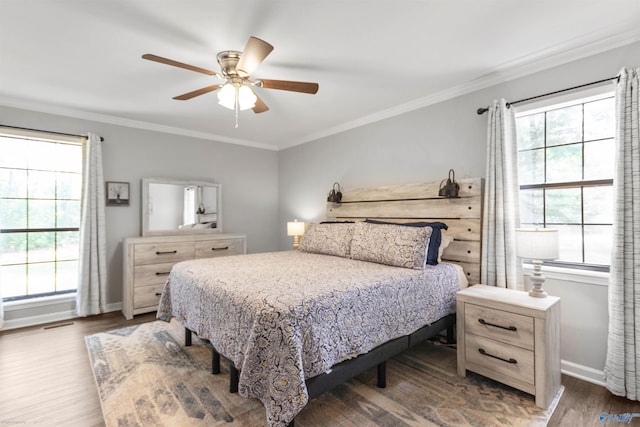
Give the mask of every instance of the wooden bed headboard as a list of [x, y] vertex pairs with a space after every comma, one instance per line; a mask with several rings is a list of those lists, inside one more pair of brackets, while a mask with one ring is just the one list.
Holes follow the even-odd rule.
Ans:
[[343, 191], [341, 203], [327, 203], [327, 219], [341, 221], [352, 220], [363, 220], [367, 218], [393, 222], [440, 221], [448, 225], [447, 235], [454, 238], [443, 254], [443, 261], [456, 262], [463, 267], [470, 284], [480, 283], [480, 271], [483, 187], [483, 178], [468, 178], [456, 180], [460, 186], [459, 198], [444, 198], [438, 196], [440, 182], [395, 185], [356, 189]]

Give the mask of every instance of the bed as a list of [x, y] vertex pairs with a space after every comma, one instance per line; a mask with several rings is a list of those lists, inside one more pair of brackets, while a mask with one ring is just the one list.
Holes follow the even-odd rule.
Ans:
[[[327, 209], [329, 223], [313, 225], [301, 241], [300, 250], [188, 261], [174, 266], [165, 286], [158, 310], [158, 318], [166, 321], [174, 317], [186, 328], [209, 342], [213, 349], [214, 369], [220, 355], [230, 360], [232, 389], [236, 386], [242, 395], [261, 399], [269, 426], [289, 425], [309, 400], [366, 369], [378, 366], [378, 386], [385, 386], [384, 362], [415, 344], [444, 330], [451, 339], [455, 320], [455, 295], [462, 283], [475, 282], [479, 269], [479, 247], [481, 203], [481, 179], [459, 180], [462, 188], [458, 199], [437, 198], [437, 183], [382, 187], [345, 192], [341, 204], [329, 203]], [[453, 239], [439, 255], [440, 243], [435, 248], [441, 262], [432, 266], [434, 233], [440, 227], [409, 227], [397, 224], [417, 221], [448, 224], [444, 240]], [[371, 223], [364, 219], [382, 220], [388, 224]]]

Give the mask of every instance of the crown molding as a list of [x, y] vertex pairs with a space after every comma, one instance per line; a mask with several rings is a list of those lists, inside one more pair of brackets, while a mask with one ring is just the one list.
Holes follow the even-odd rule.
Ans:
[[495, 67], [490, 72], [479, 78], [421, 98], [369, 115], [362, 117], [322, 131], [308, 135], [300, 139], [293, 141], [288, 145], [279, 149], [285, 149], [340, 133], [439, 103], [460, 96], [493, 86], [591, 56], [640, 41], [640, 27], [624, 32], [618, 33], [613, 35], [595, 32], [581, 38], [577, 38], [513, 60]]
[[26, 101], [13, 98], [0, 96], [0, 105], [8, 107], [74, 118], [87, 120], [121, 126], [183, 136], [212, 141], [246, 146], [268, 150], [276, 151], [280, 148], [274, 145], [254, 141], [228, 137], [215, 134], [162, 125], [153, 123], [122, 118], [120, 117], [90, 112], [64, 107]]

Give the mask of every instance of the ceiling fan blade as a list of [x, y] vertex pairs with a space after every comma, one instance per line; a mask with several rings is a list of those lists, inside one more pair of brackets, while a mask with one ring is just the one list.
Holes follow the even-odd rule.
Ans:
[[317, 93], [319, 87], [318, 83], [304, 82], [291, 81], [279, 80], [265, 79], [261, 79], [261, 87], [269, 89], [274, 89], [290, 91], [306, 93], [313, 94]]
[[254, 113], [258, 114], [259, 113], [265, 112], [269, 110], [269, 108], [264, 102], [261, 98], [256, 95], [257, 99], [256, 100], [255, 106], [253, 108]]
[[236, 66], [236, 72], [243, 77], [247, 77], [252, 74], [255, 70], [270, 53], [274, 48], [272, 45], [265, 41], [255, 37], [251, 36], [247, 42], [241, 57]]
[[219, 74], [213, 71], [180, 62], [151, 54], [144, 54], [141, 58], [181, 68], [197, 72], [212, 76], [219, 76]]
[[214, 91], [220, 87], [220, 85], [214, 85], [206, 87], [190, 92], [174, 97], [173, 98], [173, 99], [178, 100], [188, 100], [201, 95]]

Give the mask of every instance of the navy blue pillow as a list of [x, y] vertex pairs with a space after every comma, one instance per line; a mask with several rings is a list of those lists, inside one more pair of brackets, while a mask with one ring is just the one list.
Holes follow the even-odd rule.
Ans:
[[364, 222], [376, 224], [390, 224], [414, 227], [420, 227], [431, 226], [432, 231], [427, 252], [427, 258], [426, 263], [429, 265], [438, 265], [438, 253], [441, 242], [441, 229], [447, 230], [448, 226], [441, 222], [420, 222], [398, 223], [381, 221], [377, 220], [367, 219]]

